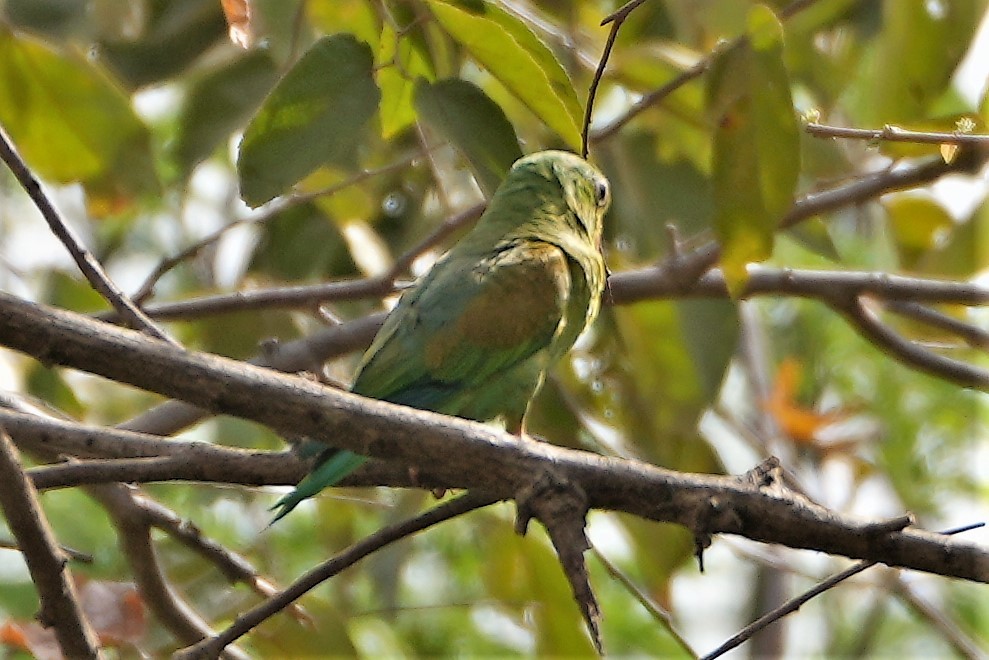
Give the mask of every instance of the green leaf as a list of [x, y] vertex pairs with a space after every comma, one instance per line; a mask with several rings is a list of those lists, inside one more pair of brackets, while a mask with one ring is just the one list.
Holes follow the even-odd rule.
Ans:
[[248, 127], [241, 144], [238, 165], [242, 196], [250, 206], [259, 206], [280, 194], [324, 163], [348, 164], [361, 141], [366, 124], [374, 115], [380, 99], [380, 92], [372, 77], [373, 58], [370, 48], [350, 35], [343, 34], [323, 38], [314, 44], [276, 86]]
[[457, 79], [448, 79], [432, 84], [420, 81], [415, 90], [415, 106], [421, 118], [448, 140], [463, 154], [470, 164], [478, 184], [487, 197], [492, 196], [513, 163], [522, 155], [514, 129], [498, 105], [487, 96], [481, 89], [469, 82]]
[[51, 405], [56, 409], [73, 417], [84, 417], [87, 411], [86, 407], [79, 401], [71, 387], [64, 379], [58, 369], [48, 367], [38, 364], [33, 364], [28, 370], [25, 384], [28, 392]]
[[936, 248], [942, 236], [955, 226], [952, 218], [943, 207], [931, 199], [908, 194], [891, 196], [882, 203], [886, 210], [903, 266], [910, 268], [915, 267], [919, 259]]
[[731, 291], [739, 291], [746, 278], [746, 264], [769, 258], [772, 252], [774, 235], [782, 216], [791, 204], [799, 170], [799, 129], [793, 107], [788, 76], [782, 60], [782, 28], [777, 18], [765, 7], [757, 6], [750, 12], [748, 42], [726, 52], [716, 61], [709, 78], [708, 100], [716, 126], [712, 168], [715, 208], [715, 227], [722, 245], [722, 266]]
[[188, 93], [179, 118], [178, 131], [173, 151], [183, 177], [187, 176], [198, 163], [206, 158], [235, 130], [245, 122], [271, 88], [277, 78], [277, 67], [265, 51], [256, 50], [221, 68], [214, 71], [194, 82]]
[[[81, 182], [101, 187], [113, 180], [119, 193], [130, 194], [152, 189], [155, 184], [147, 129], [134, 113], [127, 97], [108, 76], [80, 57], [55, 51], [32, 39], [0, 30], [0, 120], [29, 166], [42, 178], [58, 183]], [[129, 176], [139, 172], [143, 174], [151, 173], [147, 179]]]
[[967, 279], [989, 267], [989, 202], [983, 200], [981, 206], [967, 219], [952, 228], [947, 240], [933, 251], [921, 257], [915, 266], [921, 272]]
[[456, 40], [486, 69], [573, 149], [579, 149], [582, 109], [571, 81], [557, 59], [545, 44], [537, 38], [523, 22], [490, 2], [446, 0], [430, 0], [429, 5], [439, 24]]
[[[951, 2], [881, 2], [882, 29], [852, 77], [846, 107], [853, 115], [852, 124], [880, 127], [888, 122], [900, 124], [930, 118], [934, 106], [948, 89], [960, 61], [967, 51], [985, 8], [983, 0], [955, 0]], [[895, 66], [895, 74], [890, 73], [890, 66]]]
[[339, 229], [320, 209], [316, 204], [310, 203], [288, 208], [262, 227], [254, 254], [249, 265], [249, 273], [277, 281], [301, 281], [354, 276], [358, 272]]
[[416, 112], [412, 102], [416, 78], [423, 77], [432, 80], [435, 76], [426, 56], [422, 51], [422, 42], [407, 35], [398, 35], [390, 24], [385, 23], [382, 29], [378, 59], [378, 82], [382, 92], [381, 109], [381, 132], [384, 139], [390, 139], [403, 130], [412, 125], [416, 118]]

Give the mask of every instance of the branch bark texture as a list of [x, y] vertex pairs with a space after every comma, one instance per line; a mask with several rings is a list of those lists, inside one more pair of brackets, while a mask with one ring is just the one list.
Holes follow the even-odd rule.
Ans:
[[189, 351], [68, 312], [51, 309], [0, 292], [0, 343], [51, 364], [69, 366], [202, 406], [210, 411], [235, 415], [262, 423], [284, 434], [306, 435], [334, 445], [417, 469], [423, 485], [481, 490], [495, 497], [514, 499], [548, 469], [557, 471], [584, 491], [590, 508], [621, 511], [652, 520], [682, 524], [697, 534], [731, 533], [766, 542], [811, 549], [981, 582], [989, 582], [989, 549], [915, 529], [896, 531], [884, 525], [840, 515], [790, 493], [777, 478], [758, 479], [676, 473], [634, 461], [610, 458], [535, 442], [519, 442], [515, 437], [480, 424], [364, 398], [305, 380], [219, 357]]

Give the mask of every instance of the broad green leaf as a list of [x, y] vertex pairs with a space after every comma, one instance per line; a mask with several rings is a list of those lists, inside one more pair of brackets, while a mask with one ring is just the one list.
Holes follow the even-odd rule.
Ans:
[[731, 290], [737, 293], [744, 284], [747, 264], [768, 258], [772, 252], [774, 233], [783, 214], [791, 204], [799, 170], [799, 129], [793, 108], [788, 77], [782, 59], [782, 28], [777, 18], [765, 7], [757, 6], [750, 13], [747, 43], [727, 51], [716, 61], [709, 78], [708, 96], [710, 109], [716, 125], [712, 172], [715, 206], [715, 227], [722, 245], [722, 267]]
[[365, 126], [375, 113], [381, 95], [372, 77], [373, 58], [370, 48], [350, 35], [343, 34], [323, 38], [314, 44], [276, 86], [248, 127], [241, 144], [238, 165], [242, 196], [249, 205], [258, 206], [285, 192], [292, 185], [325, 163], [348, 164], [362, 139]]
[[[78, 182], [98, 186], [116, 185], [120, 194], [143, 192], [153, 187], [154, 183], [147, 129], [134, 113], [127, 97], [109, 77], [78, 55], [58, 52], [30, 38], [0, 30], [0, 121], [29, 166], [42, 178], [59, 183]], [[149, 173], [150, 180], [126, 176]]]
[[415, 105], [420, 117], [456, 147], [465, 157], [470, 164], [478, 184], [488, 198], [493, 194], [513, 163], [522, 155], [514, 130], [499, 106], [486, 95], [481, 89], [469, 82], [457, 79], [448, 79], [432, 84], [420, 81], [415, 90]]
[[238, 128], [245, 122], [271, 88], [277, 78], [277, 67], [265, 51], [256, 50], [226, 66], [214, 71], [194, 82], [188, 93], [179, 120], [178, 131], [173, 151], [183, 177], [187, 176], [198, 163], [206, 158]]
[[524, 23], [491, 2], [447, 0], [430, 0], [429, 5], [438, 22], [455, 39], [486, 69], [573, 149], [579, 149], [582, 109], [571, 81], [556, 58], [546, 45], [536, 37]]
[[883, 205], [887, 213], [895, 241], [903, 266], [913, 268], [918, 260], [937, 246], [941, 237], [949, 231], [954, 225], [952, 218], [941, 205], [930, 199], [913, 195], [894, 195], [883, 201]]
[[382, 29], [377, 64], [378, 69], [377, 78], [382, 94], [380, 115], [382, 136], [386, 141], [414, 123], [417, 114], [413, 105], [413, 95], [417, 78], [424, 77], [430, 80], [434, 79], [434, 73], [422, 50], [420, 41], [407, 35], [398, 35], [389, 23], [385, 23]]

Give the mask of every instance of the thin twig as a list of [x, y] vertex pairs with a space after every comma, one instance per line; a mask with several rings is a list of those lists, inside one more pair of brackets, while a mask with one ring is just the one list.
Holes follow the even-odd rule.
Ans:
[[987, 660], [987, 652], [985, 648], [980, 648], [978, 644], [962, 631], [956, 624], [918, 594], [897, 573], [894, 584], [893, 593], [903, 601], [921, 617], [930, 623], [944, 640], [951, 646], [960, 657], [970, 660]]
[[[263, 308], [306, 308], [323, 301], [351, 300], [392, 294], [396, 288], [387, 276], [358, 280], [232, 293], [148, 306], [145, 311], [152, 317], [167, 320], [200, 318], [205, 315]], [[781, 228], [788, 228], [812, 217], [874, 198], [882, 194], [915, 187], [935, 180], [948, 173], [968, 170], [976, 166], [979, 160], [959, 158], [949, 164], [935, 157], [910, 166], [876, 172], [828, 190], [810, 193], [797, 200], [781, 222]], [[718, 242], [709, 241], [690, 251], [681, 251], [666, 258], [656, 269], [651, 285], [673, 293], [691, 286], [699, 277], [716, 263], [720, 255]], [[411, 263], [410, 255], [431, 247], [435, 236], [445, 237], [459, 226], [461, 220], [465, 225], [481, 208], [476, 206], [451, 218], [434, 233], [397, 260], [399, 264]], [[606, 303], [625, 299], [630, 295], [641, 295], [645, 290], [625, 291], [613, 276], [609, 281], [610, 295], [606, 295]], [[96, 315], [99, 319], [109, 320], [109, 315]]]
[[601, 553], [597, 548], [592, 545], [591, 551], [609, 574], [621, 584], [635, 599], [667, 632], [676, 643], [692, 658], [698, 658], [698, 654], [693, 650], [689, 644], [676, 629], [671, 615], [641, 589], [622, 571]]
[[[67, 556], [69, 560], [87, 564], [92, 564], [95, 558], [90, 554], [79, 551], [67, 546], [59, 544], [59, 549], [63, 554]], [[20, 547], [16, 542], [8, 540], [0, 540], [0, 548], [10, 550], [21, 551]]]
[[891, 125], [886, 125], [881, 129], [869, 129], [842, 127], [825, 125], [814, 122], [808, 122], [804, 128], [808, 133], [817, 137], [836, 138], [843, 138], [878, 141], [903, 142], [925, 144], [989, 145], [989, 135], [967, 133], [958, 131], [949, 133], [941, 132], [927, 132], [904, 129]]
[[[747, 42], [747, 37], [741, 36], [726, 43], [722, 43], [692, 66], [661, 87], [645, 95], [635, 103], [621, 116], [610, 124], [592, 132], [589, 136], [590, 141], [599, 141], [609, 137], [618, 131], [633, 119], [647, 109], [660, 102], [672, 93], [689, 82], [705, 73], [713, 63], [717, 57], [730, 50], [740, 47]], [[778, 12], [778, 16], [782, 19], [787, 19], [809, 7], [819, 0], [796, 0]]]
[[17, 541], [39, 595], [41, 603], [38, 619], [45, 628], [52, 627], [63, 656], [71, 658], [100, 658], [97, 638], [86, 619], [79, 602], [73, 582], [66, 569], [66, 558], [59, 549], [56, 539], [38, 502], [37, 493], [21, 466], [15, 446], [5, 430], [0, 428], [0, 498], [0, 504], [10, 529]]
[[383, 278], [393, 281], [407, 271], [416, 259], [430, 249], [438, 245], [457, 231], [470, 225], [480, 217], [486, 208], [486, 203], [479, 203], [448, 218], [414, 246], [398, 257]]
[[132, 328], [143, 331], [156, 338], [179, 345], [159, 328], [121, 291], [105, 272], [99, 262], [85, 246], [72, 229], [64, 220], [51, 201], [42, 189], [40, 183], [17, 153], [1, 126], [0, 128], [0, 158], [4, 161], [45, 219], [53, 233], [60, 240], [92, 287], [111, 304], [118, 314]]
[[844, 304], [832, 303], [831, 307], [843, 315], [859, 332], [876, 346], [902, 363], [964, 387], [989, 391], [989, 371], [967, 363], [940, 355], [924, 348], [904, 338], [881, 321], [865, 304], [859, 297]]
[[[247, 559], [208, 537], [204, 536], [199, 528], [160, 503], [148, 497], [134, 498], [137, 505], [141, 507], [146, 520], [149, 525], [164, 532], [186, 547], [217, 567], [231, 583], [244, 583], [261, 598], [268, 598], [277, 593], [277, 586], [269, 579], [261, 575]], [[308, 615], [297, 603], [289, 607], [293, 616], [302, 623], [313, 623]]]
[[[712, 660], [723, 655], [728, 651], [737, 647], [752, 637], [755, 633], [785, 616], [796, 611], [814, 597], [823, 593], [843, 581], [879, 563], [872, 560], [859, 562], [848, 568], [828, 578], [801, 595], [788, 601], [779, 607], [762, 616], [744, 628], [710, 653], [703, 656], [701, 660]], [[944, 536], [955, 535], [983, 527], [986, 523], [976, 523], [940, 532]]]
[[597, 65], [592, 81], [589, 88], [582, 126], [582, 137], [581, 156], [586, 159], [588, 154], [589, 130], [594, 103], [597, 91], [619, 31], [624, 21], [633, 10], [647, 0], [630, 0], [625, 5], [602, 20], [601, 27], [611, 22], [611, 27], [604, 50]]
[[329, 197], [371, 178], [398, 170], [408, 166], [423, 155], [421, 151], [417, 151], [413, 154], [407, 155], [379, 168], [363, 170], [356, 174], [329, 187], [312, 192], [295, 194], [275, 202], [268, 206], [264, 212], [253, 217], [234, 220], [175, 254], [162, 260], [148, 276], [133, 296], [133, 300], [141, 304], [151, 296], [158, 281], [176, 266], [193, 257], [207, 247], [218, 241], [231, 230], [240, 226], [261, 226], [270, 222], [288, 210], [313, 201], [319, 198]]
[[442, 504], [422, 514], [384, 528], [354, 544], [339, 554], [309, 571], [286, 589], [241, 615], [228, 628], [218, 635], [181, 651], [174, 656], [179, 660], [214, 658], [228, 645], [241, 637], [309, 591], [380, 548], [407, 537], [434, 525], [497, 502], [498, 498], [476, 493], [469, 493]]
[[960, 337], [972, 348], [984, 350], [989, 350], [989, 331], [980, 328], [944, 313], [916, 302], [895, 301], [885, 303], [886, 309], [897, 314], [902, 315], [925, 324], [947, 331]]
[[[94, 496], [109, 513], [118, 532], [120, 548], [132, 571], [136, 585], [143, 601], [161, 624], [183, 644], [192, 644], [212, 637], [214, 633], [207, 623], [173, 590], [158, 561], [151, 535], [151, 527], [142, 507], [136, 503], [136, 495], [121, 484], [90, 487], [88, 492]], [[225, 649], [224, 656], [232, 660], [248, 660], [248, 656], [235, 646]]]

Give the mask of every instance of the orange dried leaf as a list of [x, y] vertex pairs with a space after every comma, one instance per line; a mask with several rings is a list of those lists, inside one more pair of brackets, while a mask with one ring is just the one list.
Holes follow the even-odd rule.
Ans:
[[0, 643], [15, 648], [25, 650], [29, 650], [29, 642], [24, 630], [15, 623], [11, 621], [6, 621], [0, 628]]
[[782, 361], [778, 369], [773, 389], [769, 397], [763, 404], [764, 409], [771, 414], [782, 431], [789, 437], [798, 442], [812, 444], [817, 443], [817, 433], [825, 427], [842, 420], [845, 416], [843, 412], [819, 413], [796, 402], [796, 394], [801, 378], [802, 367], [796, 359], [789, 357]]
[[250, 47], [253, 41], [253, 36], [251, 26], [251, 12], [249, 0], [221, 0], [221, 5], [229, 27], [229, 37], [234, 44], [246, 49]]

